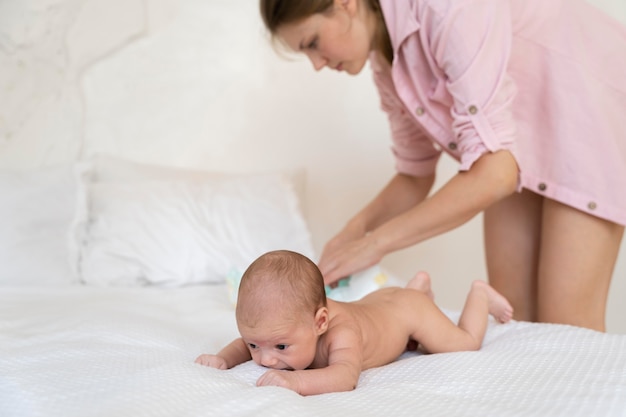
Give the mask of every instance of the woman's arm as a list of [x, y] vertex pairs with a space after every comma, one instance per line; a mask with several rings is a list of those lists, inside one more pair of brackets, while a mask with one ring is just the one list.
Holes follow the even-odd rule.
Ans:
[[421, 178], [400, 174], [396, 174], [386, 186], [371, 202], [352, 218], [340, 232], [326, 244], [319, 262], [319, 267], [324, 275], [328, 262], [343, 246], [351, 242], [362, 238], [369, 232], [375, 229], [390, 219], [404, 212], [424, 200], [428, 194], [434, 182], [434, 175]]
[[408, 210], [424, 200], [427, 196], [431, 189], [435, 179], [434, 175], [426, 177], [414, 177], [402, 174], [396, 174], [382, 191], [348, 223], [347, 228], [353, 228], [361, 232], [361, 236], [377, 228], [389, 220]]
[[479, 158], [469, 171], [458, 173], [436, 193], [431, 197], [402, 215], [396, 217], [375, 230], [369, 237], [379, 252], [383, 255], [420, 242], [460, 226], [497, 201], [511, 194], [516, 190], [518, 179], [518, 168], [513, 156], [507, 151], [502, 151], [491, 154], [486, 154]]
[[[495, 202], [513, 193], [517, 187], [518, 177], [518, 168], [514, 158], [508, 150], [485, 154], [476, 161], [469, 171], [459, 173], [433, 195], [380, 225], [361, 238], [343, 245], [332, 253], [327, 253], [320, 266], [326, 282], [330, 283], [380, 262], [383, 256], [394, 251], [413, 245], [452, 229], [466, 222]], [[360, 214], [385, 205], [384, 201], [386, 189]], [[374, 220], [381, 219], [370, 215], [368, 220], [375, 224]], [[393, 194], [387, 194], [393, 200]]]

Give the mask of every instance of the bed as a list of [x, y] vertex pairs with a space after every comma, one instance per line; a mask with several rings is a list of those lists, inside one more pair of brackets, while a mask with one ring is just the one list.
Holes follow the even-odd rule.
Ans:
[[[408, 351], [392, 364], [363, 372], [355, 391], [304, 397], [282, 388], [254, 386], [264, 369], [250, 361], [225, 372], [194, 364], [199, 353], [215, 352], [237, 335], [234, 313], [235, 278], [257, 254], [280, 247], [297, 250], [314, 258], [308, 227], [299, 205], [302, 172], [218, 173], [142, 164], [103, 155], [73, 164], [21, 172], [0, 172], [0, 212], [6, 221], [0, 227], [0, 417], [177, 416], [569, 416], [626, 416], [626, 335], [606, 334], [569, 326], [520, 322], [501, 324], [491, 321], [481, 351], [431, 355]], [[444, 310], [454, 320], [458, 319], [458, 311]]]

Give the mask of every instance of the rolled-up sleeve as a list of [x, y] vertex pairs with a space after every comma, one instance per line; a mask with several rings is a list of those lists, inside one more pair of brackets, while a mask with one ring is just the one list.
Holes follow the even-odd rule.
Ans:
[[428, 21], [424, 22], [423, 29], [429, 30], [432, 54], [438, 65], [444, 72], [447, 80], [446, 87], [453, 99], [451, 114], [453, 118], [452, 131], [456, 137], [461, 157], [460, 170], [468, 170], [482, 154], [505, 149], [515, 152], [516, 127], [512, 112], [512, 102], [516, 92], [515, 83], [506, 72], [511, 51], [512, 35], [511, 17], [508, 2], [499, 0], [468, 0], [456, 2], [448, 2], [448, 10], [434, 10], [428, 14]]
[[429, 176], [435, 172], [437, 163], [441, 154], [441, 150], [437, 149], [425, 132], [408, 112], [396, 93], [391, 78], [388, 74], [380, 72], [374, 72], [374, 80], [379, 93], [382, 109], [387, 114], [390, 126], [392, 138], [392, 150], [396, 163], [396, 169], [399, 173], [419, 177]]

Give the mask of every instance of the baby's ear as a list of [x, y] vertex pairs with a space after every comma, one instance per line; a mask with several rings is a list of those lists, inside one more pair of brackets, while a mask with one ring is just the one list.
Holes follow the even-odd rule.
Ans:
[[329, 312], [327, 307], [320, 307], [317, 311], [315, 315], [315, 324], [318, 335], [325, 333], [328, 329], [329, 323]]

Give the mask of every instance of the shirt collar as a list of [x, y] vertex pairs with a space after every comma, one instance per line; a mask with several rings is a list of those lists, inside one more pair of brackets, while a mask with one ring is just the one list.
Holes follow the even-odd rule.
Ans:
[[405, 39], [415, 32], [419, 30], [421, 26], [417, 18], [417, 0], [380, 0], [381, 7], [394, 52], [394, 56], [397, 56], [398, 49]]

